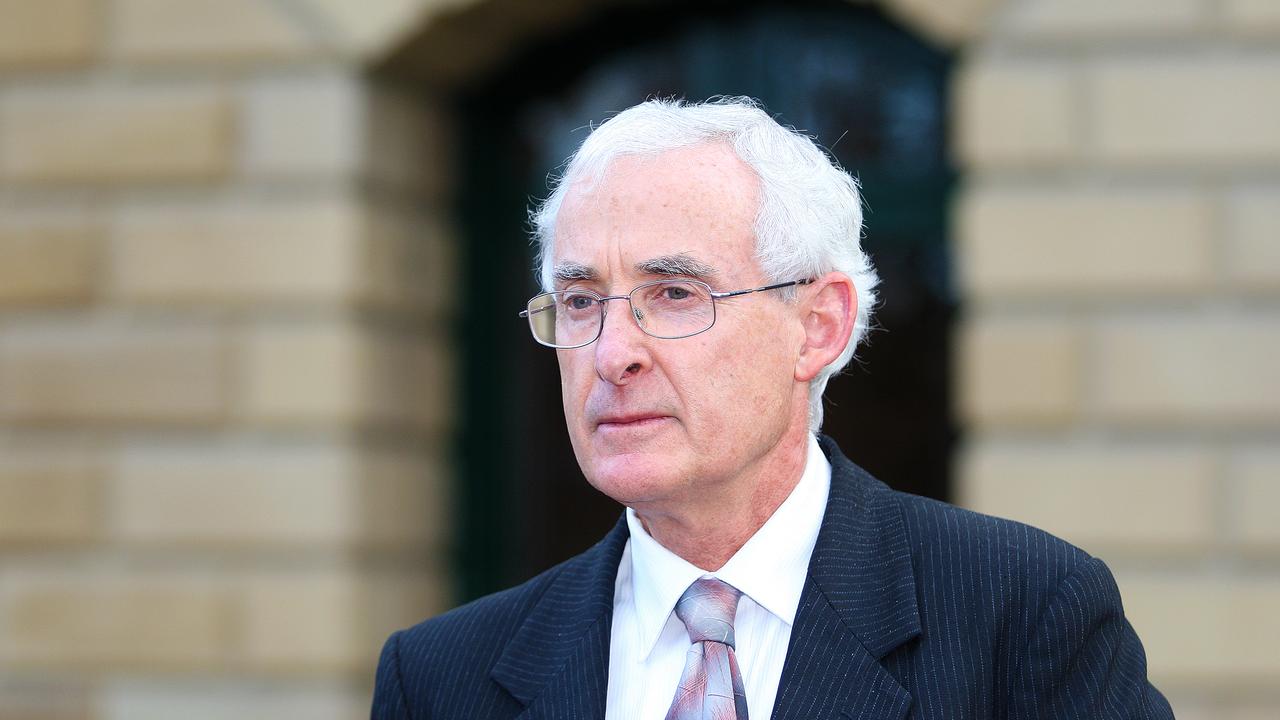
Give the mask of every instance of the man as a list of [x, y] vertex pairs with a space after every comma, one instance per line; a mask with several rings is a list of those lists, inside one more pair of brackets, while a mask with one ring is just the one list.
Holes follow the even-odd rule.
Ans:
[[595, 547], [523, 584], [391, 636], [379, 663], [373, 713], [376, 718], [1127, 718], [1172, 718], [1166, 700], [1147, 682], [1143, 647], [1124, 617], [1115, 584], [1102, 562], [1038, 530], [889, 490], [850, 462], [829, 438], [818, 438], [825, 382], [846, 364], [867, 327], [877, 277], [859, 246], [861, 215], [856, 183], [808, 139], [780, 126], [745, 98], [696, 105], [652, 100], [611, 118], [588, 137], [535, 219], [545, 293], [532, 299], [524, 311], [537, 341], [557, 349], [565, 415], [574, 452], [589, 482], [628, 508], [613, 531]]

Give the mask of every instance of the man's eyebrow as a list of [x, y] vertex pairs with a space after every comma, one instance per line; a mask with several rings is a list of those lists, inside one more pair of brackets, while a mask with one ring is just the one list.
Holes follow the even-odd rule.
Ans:
[[579, 263], [571, 262], [566, 262], [556, 266], [553, 271], [553, 278], [556, 283], [564, 283], [581, 280], [592, 281], [597, 278], [597, 274], [594, 268]]
[[711, 279], [717, 274], [714, 268], [685, 253], [677, 253], [656, 257], [638, 262], [635, 266], [637, 272], [644, 275], [685, 276], [703, 280]]

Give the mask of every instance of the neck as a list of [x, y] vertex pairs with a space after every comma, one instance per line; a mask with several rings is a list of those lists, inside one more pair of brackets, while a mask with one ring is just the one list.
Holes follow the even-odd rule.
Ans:
[[804, 470], [808, 449], [808, 432], [786, 438], [753, 470], [727, 483], [702, 502], [682, 502], [679, 508], [633, 507], [645, 530], [661, 545], [695, 566], [706, 571], [718, 571], [761, 528], [796, 487]]

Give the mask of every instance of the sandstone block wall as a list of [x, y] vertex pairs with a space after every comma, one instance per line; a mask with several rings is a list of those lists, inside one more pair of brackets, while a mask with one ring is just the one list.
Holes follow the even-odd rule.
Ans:
[[1280, 479], [1276, 450], [1280, 436], [1280, 290], [1275, 274], [1280, 235], [1280, 39], [1274, 2], [1015, 0], [998, 6], [965, 53], [956, 88], [956, 145], [967, 173], [953, 218], [966, 307], [957, 367], [967, 439], [961, 467], [963, 501], [974, 508], [1034, 523], [1066, 537], [1108, 561], [1118, 576], [1131, 620], [1146, 641], [1152, 678], [1169, 694], [1179, 718], [1264, 718], [1280, 714], [1280, 623], [1272, 610], [1280, 598], [1280, 508], [1274, 501]]
[[407, 9], [369, 3], [358, 27], [343, 19], [344, 3], [200, 0], [0, 0], [0, 718], [355, 718], [366, 716], [376, 653], [386, 634], [451, 605], [450, 433], [456, 416], [448, 329], [454, 249], [441, 211], [448, 204], [447, 125], [425, 96], [388, 87], [362, 75], [368, 44], [385, 44]]
[[[474, 0], [0, 0], [0, 718], [365, 717], [376, 644], [390, 631], [450, 604], [450, 432], [457, 418], [451, 342], [456, 248], [450, 194], [452, 132], [446, 95], [422, 83], [390, 84], [365, 72], [416, 32]], [[914, 30], [958, 50], [952, 122], [962, 184], [952, 213], [955, 254], [965, 302], [955, 367], [964, 437], [959, 499], [972, 507], [1047, 527], [1106, 559], [1118, 574], [1131, 619], [1148, 644], [1152, 676], [1170, 695], [1180, 718], [1262, 719], [1280, 714], [1280, 450], [1280, 3], [1258, 0], [884, 0], [885, 9]], [[555, 21], [488, 11], [468, 32], [510, 43]], [[443, 77], [462, 83], [489, 52], [459, 59]], [[549, 16], [568, 23], [592, 4], [564, 1]]]

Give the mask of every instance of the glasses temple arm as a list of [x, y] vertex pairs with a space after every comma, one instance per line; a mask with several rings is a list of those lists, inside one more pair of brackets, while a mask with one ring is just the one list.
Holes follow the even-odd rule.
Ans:
[[532, 310], [524, 310], [519, 312], [517, 316], [524, 318], [529, 317], [534, 314], [544, 312], [552, 308], [550, 305]]
[[725, 292], [712, 292], [711, 295], [715, 298], [719, 299], [738, 296], [752, 293], [792, 286], [809, 284], [813, 282], [813, 278], [804, 279], [774, 284], [756, 288]]

